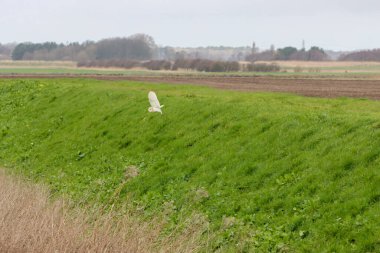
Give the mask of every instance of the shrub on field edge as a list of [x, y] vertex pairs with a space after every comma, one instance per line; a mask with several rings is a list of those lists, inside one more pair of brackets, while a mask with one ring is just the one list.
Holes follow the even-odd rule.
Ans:
[[252, 64], [248, 64], [247, 67], [247, 71], [250, 72], [279, 72], [280, 70], [280, 66], [277, 64], [273, 63], [269, 64], [263, 63], [256, 63]]

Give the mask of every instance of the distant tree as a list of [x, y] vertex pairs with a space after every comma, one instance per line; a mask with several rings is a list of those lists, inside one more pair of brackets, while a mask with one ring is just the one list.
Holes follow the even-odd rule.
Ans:
[[175, 56], [175, 60], [184, 60], [188, 57], [185, 56], [187, 56], [185, 51], [178, 51], [180, 52], [176, 52]]
[[227, 60], [230, 61], [241, 61], [245, 60], [246, 57], [244, 53], [240, 51], [236, 51], [236, 52], [230, 55]]
[[292, 54], [288, 57], [288, 60], [306, 61], [308, 60], [308, 52], [306, 52], [306, 51], [302, 49], [302, 50], [297, 51]]
[[325, 53], [323, 49], [315, 46], [313, 48], [312, 46], [308, 52], [308, 59], [306, 60], [313, 61], [321, 61], [328, 60], [329, 58], [327, 54]]
[[275, 52], [274, 51], [266, 50], [268, 51], [259, 52], [261, 53], [252, 54], [246, 57], [246, 60], [251, 62], [260, 61], [270, 61], [275, 60], [276, 56]]
[[286, 47], [284, 48], [278, 49], [277, 52], [277, 57], [275, 57], [279, 60], [289, 60], [291, 56], [292, 55], [296, 53], [298, 51], [297, 48], [293, 47]]
[[154, 51], [156, 47], [153, 38], [147, 35], [143, 34], [137, 34], [126, 38], [120, 38], [106, 39], [101, 41], [96, 44], [96, 59], [102, 60], [103, 59], [119, 59], [142, 60], [147, 60], [152, 59]]
[[246, 71], [253, 72], [279, 72], [280, 70], [280, 69], [279, 65], [273, 63], [271, 64], [259, 63], [256, 63], [252, 64], [248, 64], [247, 67]]
[[25, 42], [27, 43], [21, 43], [17, 45], [14, 49], [12, 53], [12, 59], [15, 60], [21, 60], [28, 55], [29, 58], [32, 57], [33, 53], [38, 50], [46, 50], [44, 51], [49, 52], [52, 50], [57, 48], [58, 46], [55, 42], [35, 43]]
[[380, 61], [380, 49], [375, 49], [371, 50], [367, 50], [350, 53], [343, 55], [338, 58], [339, 61]]
[[132, 35], [131, 36], [127, 38], [136, 41], [141, 42], [145, 44], [150, 48], [152, 49], [156, 47], [156, 45], [153, 37], [149, 35], [141, 33]]
[[157, 46], [156, 45], [154, 41], [153, 37], [150, 36], [145, 34], [136, 34], [127, 38], [130, 42], [130, 48], [127, 49], [127, 58], [138, 60], [142, 60], [151, 59], [153, 56], [154, 51]]
[[15, 48], [12, 53], [12, 59], [15, 60], [22, 60], [25, 53], [29, 51], [32, 51], [32, 43], [19, 43]]
[[167, 60], [174, 61], [176, 58], [176, 54], [175, 50], [171, 47], [157, 47], [156, 50], [156, 58], [162, 60]]
[[11, 43], [9, 44], [0, 44], [0, 59], [9, 59], [11, 58], [11, 54], [15, 46], [15, 44]]

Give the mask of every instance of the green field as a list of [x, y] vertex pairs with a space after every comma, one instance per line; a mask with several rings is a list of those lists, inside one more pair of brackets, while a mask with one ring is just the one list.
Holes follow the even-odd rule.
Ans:
[[[282, 66], [280, 62], [281, 72], [203, 72], [187, 70], [169, 71], [156, 71], [144, 69], [97, 68], [77, 68], [75, 62], [55, 61], [0, 61], [0, 75], [19, 74], [64, 74], [87, 75], [118, 75], [131, 76], [135, 75], [144, 76], [180, 75], [191, 76], [271, 76], [290, 77], [295, 76], [308, 78], [312, 77], [345, 78], [379, 78], [380, 72], [380, 65], [373, 63], [363, 63], [363, 65], [356, 65], [352, 66], [348, 63], [342, 66], [338, 65], [326, 66], [332, 62], [322, 63], [315, 68], [308, 64], [320, 64], [317, 62], [302, 62], [292, 63], [292, 66]], [[294, 72], [295, 68], [299, 68], [302, 72]]]
[[[32, 79], [0, 80], [0, 165], [34, 180], [48, 184], [53, 194], [69, 197], [79, 205], [121, 206], [127, 202], [131, 208], [141, 211], [145, 219], [150, 219], [170, 208], [167, 232], [180, 225], [182, 218], [197, 212], [204, 215], [210, 224], [212, 238], [205, 251], [313, 252], [380, 252], [380, 102], [362, 99], [335, 99], [309, 98], [285, 94], [232, 92], [192, 86], [179, 86], [119, 81], [100, 81], [85, 79], [66, 79], [42, 80]], [[154, 89], [164, 107], [164, 115], [148, 113], [147, 92]], [[140, 174], [133, 179], [125, 180], [125, 169], [131, 165], [137, 166]]]

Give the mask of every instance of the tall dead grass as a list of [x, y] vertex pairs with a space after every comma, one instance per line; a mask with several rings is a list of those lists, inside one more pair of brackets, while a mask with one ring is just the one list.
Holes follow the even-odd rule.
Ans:
[[184, 219], [182, 228], [174, 229], [171, 234], [163, 236], [162, 230], [166, 219], [158, 219], [152, 222], [144, 222], [130, 214], [123, 214], [112, 211], [102, 214], [93, 208], [91, 212], [86, 212], [82, 209], [70, 207], [64, 200], [49, 200], [49, 190], [45, 187], [26, 182], [22, 179], [7, 175], [0, 169], [0, 252], [196, 252], [206, 245], [201, 243], [201, 235], [208, 232], [208, 224], [202, 216], [196, 215]]
[[274, 63], [278, 64], [281, 67], [288, 67], [292, 68], [297, 67], [310, 68], [327, 67], [325, 68], [332, 67], [345, 67], [366, 66], [379, 66], [380, 64], [379, 62], [370, 62], [350, 61], [258, 61], [255, 63], [268, 63], [266, 64]]
[[0, 60], [0, 67], [3, 68], [76, 68], [76, 62], [70, 61], [29, 61], [21, 60], [23, 61], [4, 60]]

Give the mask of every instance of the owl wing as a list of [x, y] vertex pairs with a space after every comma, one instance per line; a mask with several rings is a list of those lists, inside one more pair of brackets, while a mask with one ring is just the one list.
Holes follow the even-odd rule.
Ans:
[[156, 95], [155, 92], [151, 91], [148, 94], [149, 101], [151, 106], [154, 108], [161, 108], [160, 104]]

